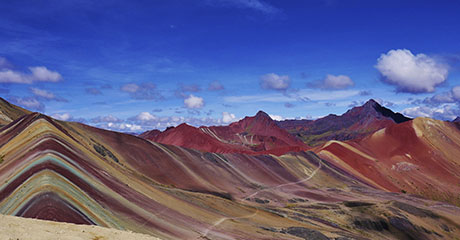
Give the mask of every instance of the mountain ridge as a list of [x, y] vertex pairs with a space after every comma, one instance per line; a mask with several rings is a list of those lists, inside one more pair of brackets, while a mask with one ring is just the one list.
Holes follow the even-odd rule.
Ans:
[[265, 154], [270, 153], [279, 155], [291, 151], [301, 151], [307, 149], [303, 143], [278, 126], [274, 120], [265, 112], [261, 111], [251, 117], [247, 117], [237, 122], [232, 123], [227, 126], [214, 126], [206, 127], [202, 126], [197, 128], [184, 123], [174, 127], [168, 128], [162, 132], [156, 132], [148, 131], [143, 133], [139, 136], [155, 142], [185, 147], [209, 152], [226, 153], [235, 152], [249, 154]]
[[285, 129], [292, 134], [302, 139], [307, 144], [311, 146], [318, 146], [330, 140], [337, 140], [341, 141], [355, 139], [364, 137], [376, 131], [394, 124], [401, 123], [412, 120], [399, 113], [395, 113], [389, 109], [382, 106], [375, 100], [371, 99], [361, 106], [354, 107], [341, 115], [331, 114], [325, 117], [314, 120], [292, 120], [278, 121], [277, 123], [281, 128]]
[[0, 127], [4, 126], [13, 121], [19, 118], [24, 115], [29, 114], [32, 112], [10, 103], [1, 97], [0, 98]]

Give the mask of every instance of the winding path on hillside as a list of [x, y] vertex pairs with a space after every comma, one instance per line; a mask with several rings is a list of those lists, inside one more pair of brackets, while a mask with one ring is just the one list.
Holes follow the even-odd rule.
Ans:
[[[247, 196], [242, 198], [243, 200], [254, 196], [261, 192], [270, 190], [282, 187], [293, 185], [301, 183], [306, 182], [313, 178], [320, 169], [321, 169], [322, 165], [322, 160], [320, 159], [318, 163], [318, 166], [308, 177], [295, 182], [291, 182], [259, 190]], [[256, 208], [256, 211], [254, 213], [242, 216], [236, 217], [224, 217], [218, 220], [211, 226], [204, 231], [202, 235], [197, 238], [197, 239], [202, 238], [206, 238], [209, 233], [210, 232], [219, 225], [228, 220], [233, 220], [250, 218], [256, 216], [260, 210]]]

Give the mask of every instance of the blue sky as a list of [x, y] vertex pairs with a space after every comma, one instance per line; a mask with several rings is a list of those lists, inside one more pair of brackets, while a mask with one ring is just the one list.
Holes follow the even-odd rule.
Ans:
[[277, 118], [316, 118], [332, 113], [341, 114], [351, 107], [373, 98], [392, 109], [413, 117], [424, 116], [450, 120], [459, 114], [460, 86], [460, 22], [458, 18], [460, 1], [365, 1], [343, 0], [276, 1], [272, 0], [134, 1], [19, 1], [2, 1], [0, 9], [0, 95], [8, 100], [32, 110], [46, 113], [60, 119], [80, 121], [97, 126], [122, 131], [141, 131], [153, 128], [164, 128], [184, 121], [194, 125], [225, 124], [262, 110]]

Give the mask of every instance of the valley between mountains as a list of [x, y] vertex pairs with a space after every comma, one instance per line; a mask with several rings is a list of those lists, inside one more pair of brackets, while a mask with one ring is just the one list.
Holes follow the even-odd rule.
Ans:
[[264, 111], [225, 126], [195, 127], [184, 124], [161, 131], [154, 130], [143, 133], [138, 136], [100, 129], [80, 123], [60, 121], [39, 113], [28, 111], [0, 99], [0, 214], [84, 225], [94, 225], [146, 234], [162, 239], [459, 239], [460, 231], [460, 123], [423, 118], [411, 119], [384, 107], [372, 100], [341, 115], [331, 115], [315, 120], [298, 120], [274, 121]]

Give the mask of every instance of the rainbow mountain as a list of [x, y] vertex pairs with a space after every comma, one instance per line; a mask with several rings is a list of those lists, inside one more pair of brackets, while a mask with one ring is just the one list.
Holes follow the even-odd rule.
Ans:
[[[95, 225], [148, 234], [163, 239], [454, 239], [460, 235], [460, 158], [460, 126], [456, 123], [423, 118], [392, 123], [358, 138], [339, 141], [332, 138], [319, 146], [304, 148], [300, 140], [291, 141], [301, 147], [275, 154], [266, 151], [240, 152], [213, 152], [162, 143], [127, 134], [100, 129], [74, 122], [59, 121], [39, 113], [32, 113], [2, 100], [0, 104], [0, 114], [3, 126], [0, 130], [0, 214], [80, 224]], [[265, 125], [276, 127], [264, 117]], [[265, 138], [270, 131], [266, 131], [261, 140], [274, 138]], [[285, 135], [278, 130], [275, 138]]]

